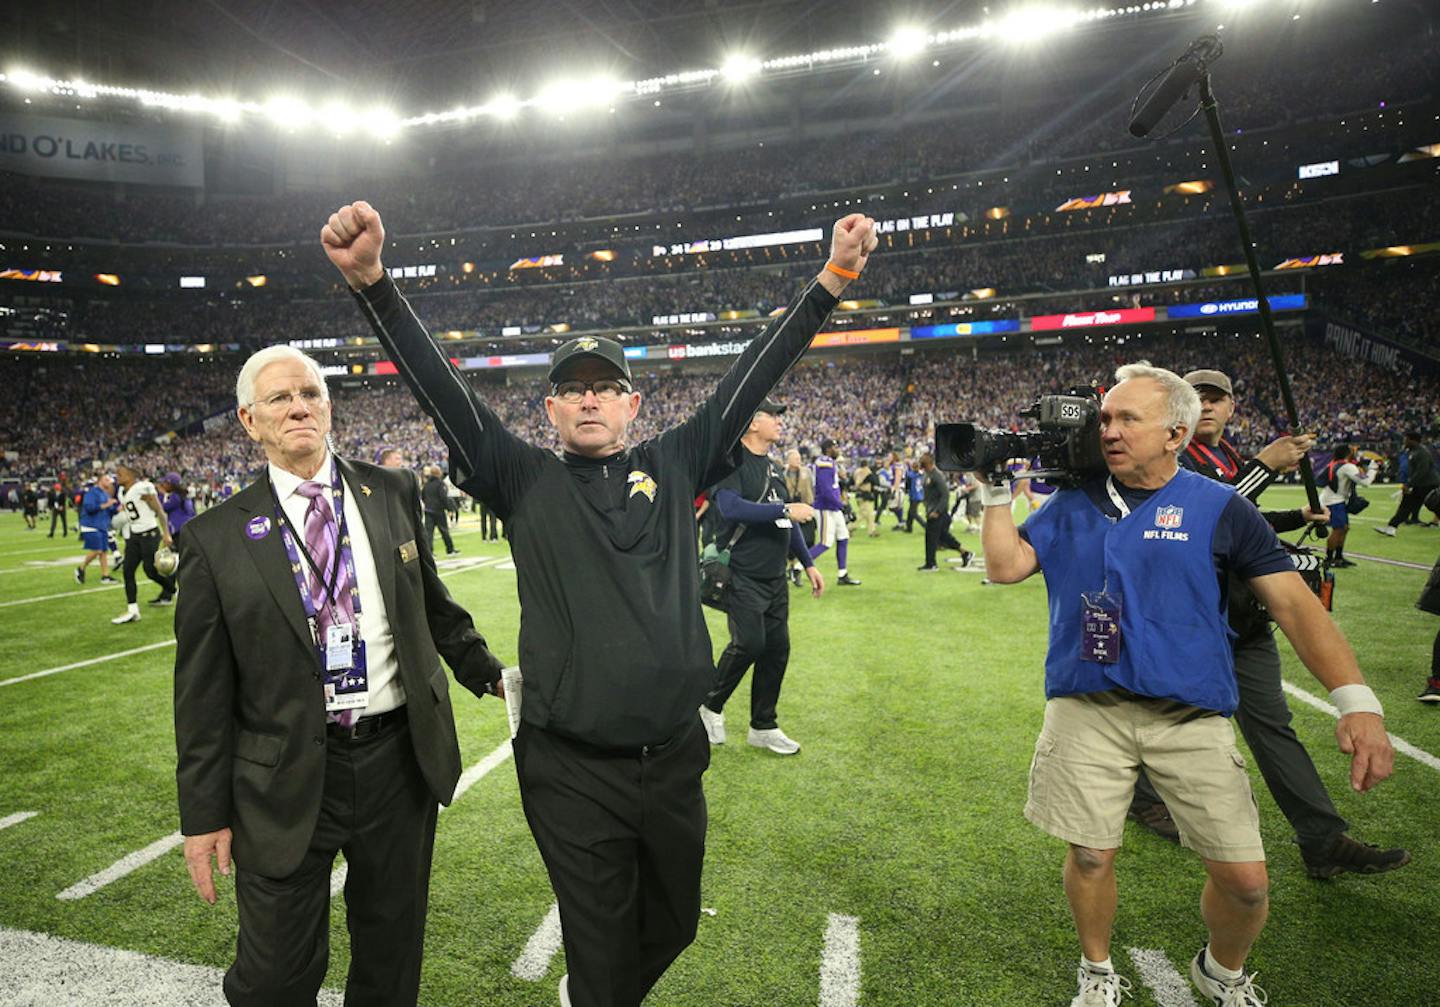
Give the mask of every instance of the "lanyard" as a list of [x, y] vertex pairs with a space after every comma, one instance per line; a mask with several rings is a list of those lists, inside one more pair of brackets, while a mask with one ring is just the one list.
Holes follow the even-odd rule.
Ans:
[[337, 520], [337, 546], [333, 570], [328, 584], [311, 555], [296, 534], [271, 484], [271, 489], [282, 537], [313, 637], [320, 646], [319, 626], [316, 608], [304, 574], [304, 567], [301, 562], [302, 555], [316, 575], [316, 579], [325, 590], [325, 598], [330, 610], [332, 624], [340, 622], [333, 591], [338, 582], [340, 563], [344, 563], [350, 585], [354, 614], [358, 622], [361, 609], [359, 593], [354, 589], [357, 582], [344, 509], [344, 488], [337, 465], [332, 458], [332, 508]]
[[1233, 481], [1238, 471], [1238, 465], [1232, 464], [1228, 459], [1218, 456], [1206, 445], [1193, 441], [1189, 446], [1192, 452], [1199, 451], [1219, 471], [1223, 474], [1227, 481]]
[[1131, 514], [1131, 509], [1119, 492], [1114, 483], [1113, 476], [1107, 476], [1106, 485], [1107, 492], [1112, 503], [1120, 513], [1122, 520]]

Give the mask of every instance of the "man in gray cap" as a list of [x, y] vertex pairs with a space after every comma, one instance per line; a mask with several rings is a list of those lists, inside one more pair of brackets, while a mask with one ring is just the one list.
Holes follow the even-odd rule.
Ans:
[[558, 454], [524, 442], [509, 431], [428, 334], [379, 262], [385, 234], [378, 212], [363, 201], [332, 213], [320, 236], [327, 254], [349, 284], [364, 314], [449, 449], [452, 479], [504, 521], [514, 557], [521, 613], [519, 662], [525, 681], [521, 723], [513, 746], [523, 806], [557, 896], [569, 974], [561, 983], [561, 1003], [585, 1007], [635, 1007], [696, 934], [707, 817], [701, 778], [711, 754], [697, 711], [714, 679], [713, 651], [701, 609], [693, 500], [699, 490], [723, 480], [741, 460], [736, 447], [765, 399], [802, 354], [877, 245], [874, 220], [856, 212], [836, 223], [828, 262], [742, 354], [689, 419], [656, 437], [632, 446], [627, 433], [641, 406], [622, 347], [594, 335], [572, 339], [554, 352], [545, 407], [563, 448]]
[[[1338, 813], [1309, 755], [1291, 727], [1291, 713], [1282, 688], [1281, 663], [1271, 620], [1243, 579], [1231, 575], [1228, 585], [1229, 623], [1235, 635], [1232, 645], [1239, 703], [1235, 718], [1276, 802], [1295, 830], [1308, 875], [1321, 880], [1348, 871], [1363, 874], [1381, 873], [1404, 866], [1411, 858], [1405, 849], [1381, 849], [1348, 836], [1348, 822]], [[1217, 370], [1194, 370], [1183, 377], [1199, 392], [1202, 408], [1194, 436], [1179, 460], [1184, 467], [1235, 487], [1236, 491], [1254, 503], [1280, 473], [1295, 468], [1315, 439], [1307, 434], [1281, 436], [1248, 461], [1222, 436], [1236, 408], [1230, 377]], [[1130, 816], [1164, 837], [1178, 840], [1178, 829], [1142, 768], [1136, 787]], [[1305, 509], [1261, 512], [1277, 533], [1299, 529], [1308, 522], [1323, 523], [1328, 514]]]

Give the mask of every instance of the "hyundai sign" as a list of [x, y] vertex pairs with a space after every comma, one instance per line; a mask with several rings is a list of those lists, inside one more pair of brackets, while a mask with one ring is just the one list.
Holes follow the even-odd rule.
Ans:
[[[1215, 317], [1252, 314], [1258, 312], [1258, 300], [1256, 298], [1173, 305], [1168, 307], [1168, 319], [1207, 317]], [[1303, 310], [1307, 305], [1306, 294], [1292, 294], [1290, 295], [1272, 295], [1267, 298], [1270, 309], [1274, 311]]]

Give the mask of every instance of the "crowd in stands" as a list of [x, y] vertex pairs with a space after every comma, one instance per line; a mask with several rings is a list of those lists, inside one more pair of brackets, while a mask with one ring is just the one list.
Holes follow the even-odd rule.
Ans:
[[[953, 350], [925, 350], [909, 356], [888, 353], [854, 357], [811, 356], [789, 375], [776, 394], [786, 405], [786, 445], [812, 444], [829, 435], [850, 458], [875, 457], [894, 448], [930, 449], [936, 422], [968, 421], [1004, 429], [1034, 428], [1022, 413], [1039, 394], [1110, 383], [1116, 365], [1143, 357], [1178, 371], [1215, 366], [1232, 375], [1240, 408], [1230, 436], [1243, 451], [1255, 451], [1288, 427], [1265, 344], [1256, 336], [1133, 336], [1085, 341], [1073, 336], [1061, 347], [972, 354]], [[135, 435], [156, 431], [185, 410], [233, 409], [233, 360], [189, 371], [168, 361], [104, 361], [104, 367], [49, 366], [21, 373], [12, 362], [1, 372], [20, 392], [3, 406], [3, 428], [12, 432], [0, 463], [0, 480], [54, 477], [59, 471], [88, 472], [94, 459], [112, 462], [123, 454], [148, 472], [179, 471], [189, 480], [212, 485], [244, 483], [262, 462], [232, 414], [202, 433], [168, 442], [135, 442]], [[1318, 432], [1322, 450], [1344, 440], [1389, 454], [1405, 429], [1440, 430], [1440, 377], [1407, 375], [1346, 359], [1320, 343], [1292, 339], [1285, 351], [1302, 429]], [[370, 384], [334, 390], [335, 443], [342, 454], [372, 460], [381, 447], [400, 447], [411, 465], [449, 463], [442, 443], [404, 385], [376, 378]], [[546, 388], [539, 378], [466, 376], [514, 434], [544, 447], [558, 446], [542, 406]], [[636, 442], [682, 421], [713, 386], [719, 372], [636, 375], [645, 402], [631, 435]]]

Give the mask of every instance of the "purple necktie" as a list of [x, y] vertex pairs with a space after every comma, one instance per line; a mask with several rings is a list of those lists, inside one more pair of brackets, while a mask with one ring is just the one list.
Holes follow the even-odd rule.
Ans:
[[[328, 630], [337, 620], [350, 623], [357, 634], [348, 574], [344, 562], [339, 564], [333, 591], [334, 603], [333, 611], [326, 589], [335, 561], [336, 551], [339, 547], [337, 527], [325, 486], [318, 481], [306, 481], [299, 486], [297, 492], [310, 500], [305, 516], [305, 545], [314, 563], [308, 581], [316, 616], [320, 647], [323, 655]], [[358, 718], [359, 709], [327, 712], [327, 721], [350, 727]], [[317, 568], [323, 576], [316, 576]]]

